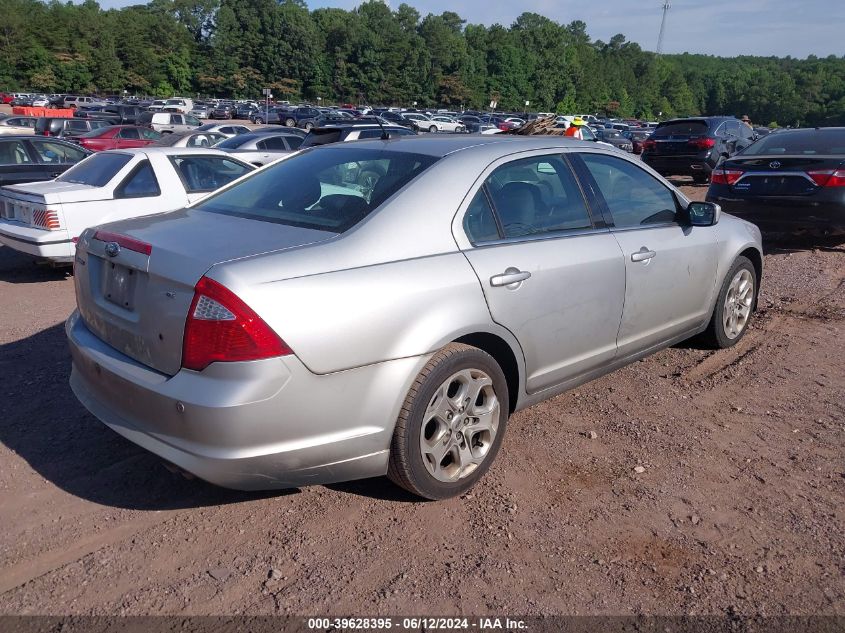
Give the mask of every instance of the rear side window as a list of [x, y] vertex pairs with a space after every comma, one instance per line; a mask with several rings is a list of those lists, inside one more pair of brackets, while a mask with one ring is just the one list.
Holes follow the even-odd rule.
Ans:
[[226, 157], [195, 155], [169, 156], [171, 162], [181, 179], [186, 191], [190, 193], [206, 192], [213, 191], [229, 183], [252, 170], [249, 166]]
[[436, 161], [436, 157], [401, 152], [365, 149], [348, 147], [312, 150], [285, 160], [265, 169], [235, 186], [209, 198], [194, 207], [200, 210], [287, 225], [341, 233], [350, 228], [376, 209], [386, 200]]
[[239, 135], [224, 140], [217, 144], [217, 147], [223, 149], [235, 149], [245, 144], [249, 141], [255, 139], [255, 137], [251, 135]]
[[285, 150], [286, 148], [283, 139], [280, 137], [271, 137], [258, 142], [256, 145], [257, 148], [263, 150]]
[[70, 132], [78, 133], [79, 132], [86, 132], [90, 129], [87, 121], [79, 120], [68, 119], [65, 124], [65, 131]]
[[117, 173], [127, 165], [133, 157], [128, 154], [103, 152], [91, 156], [73, 167], [57, 178], [58, 181], [75, 183], [99, 187], [104, 186], [114, 178]]
[[0, 141], [0, 164], [7, 165], [13, 165], [28, 164], [32, 162], [27, 152], [23, 142], [18, 140], [12, 140], [8, 141]]
[[123, 198], [146, 197], [160, 196], [161, 192], [153, 168], [148, 160], [144, 160], [136, 166], [120, 187], [116, 190], [116, 197]]
[[707, 134], [708, 128], [706, 121], [690, 120], [692, 121], [679, 121], [666, 123], [658, 126], [653, 134], [656, 136], [662, 137], [675, 136], [698, 136]]
[[596, 183], [601, 194], [613, 218], [614, 226], [621, 228], [640, 227], [646, 225], [673, 222], [677, 211], [677, 203], [673, 193], [650, 174], [626, 160], [601, 154], [584, 153], [580, 155]]
[[125, 128], [120, 130], [118, 136], [122, 139], [136, 140], [140, 138], [139, 134], [138, 129], [134, 128]]
[[303, 139], [302, 137], [293, 136], [289, 136], [284, 139], [288, 146], [290, 150], [297, 150], [302, 145]]
[[568, 165], [557, 155], [528, 158], [514, 161], [498, 167], [485, 182], [503, 231], [505, 238], [515, 238], [531, 235], [592, 228], [592, 222], [582, 194]]
[[473, 244], [497, 240], [500, 236], [495, 217], [487, 196], [485, 188], [481, 187], [470, 204], [464, 217], [463, 226], [468, 237]]
[[62, 163], [76, 163], [82, 160], [88, 154], [78, 148], [61, 143], [45, 140], [33, 139], [31, 142], [39, 156], [40, 160], [45, 163], [55, 164]]

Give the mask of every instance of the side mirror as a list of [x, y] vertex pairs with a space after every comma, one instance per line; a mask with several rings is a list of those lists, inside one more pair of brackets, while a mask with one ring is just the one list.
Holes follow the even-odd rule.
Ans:
[[700, 202], [694, 201], [687, 206], [686, 213], [689, 226], [712, 226], [718, 223], [721, 213], [721, 209], [720, 205], [710, 202]]

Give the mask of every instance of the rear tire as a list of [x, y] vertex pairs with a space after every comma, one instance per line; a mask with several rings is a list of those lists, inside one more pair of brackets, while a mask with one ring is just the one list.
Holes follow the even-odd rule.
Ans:
[[701, 175], [693, 175], [693, 180], [695, 184], [708, 184], [709, 182], [709, 176], [705, 174]]
[[428, 128], [428, 132], [431, 133], [436, 133], [438, 130], [436, 126], [433, 125]]
[[486, 473], [496, 456], [505, 433], [509, 412], [509, 398], [507, 382], [500, 366], [489, 354], [477, 348], [453, 342], [435, 353], [420, 373], [410, 389], [398, 417], [390, 449], [388, 476], [393, 482], [414, 494], [429, 500], [444, 499], [460, 495], [469, 489]]
[[758, 289], [758, 282], [755, 268], [748, 258], [739, 256], [726, 275], [719, 293], [711, 320], [704, 334], [705, 340], [713, 347], [723, 349], [736, 345], [746, 333], [755, 309]]

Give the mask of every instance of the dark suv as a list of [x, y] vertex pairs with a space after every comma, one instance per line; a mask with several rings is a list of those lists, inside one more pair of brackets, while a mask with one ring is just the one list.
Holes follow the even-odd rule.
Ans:
[[752, 143], [755, 139], [755, 134], [751, 128], [735, 117], [693, 117], [666, 121], [659, 124], [650, 138], [643, 143], [642, 160], [660, 174], [665, 176], [676, 175], [692, 176], [696, 183], [708, 183], [712, 171], [721, 160], [732, 156]]
[[142, 109], [136, 105], [116, 104], [110, 104], [103, 106], [80, 107], [75, 110], [74, 117], [79, 118], [91, 119], [105, 121], [107, 125], [133, 125], [137, 123], [138, 116], [142, 113]]
[[95, 129], [111, 125], [107, 120], [58, 117], [42, 117], [37, 119], [34, 130], [36, 135], [61, 137], [70, 136], [77, 136]]
[[297, 127], [309, 130], [314, 126], [314, 121], [323, 114], [317, 109], [307, 106], [302, 106], [279, 112], [280, 119], [281, 123], [288, 127]]

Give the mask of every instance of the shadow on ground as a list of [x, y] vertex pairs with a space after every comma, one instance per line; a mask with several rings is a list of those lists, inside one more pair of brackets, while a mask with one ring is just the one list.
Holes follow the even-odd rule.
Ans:
[[75, 398], [68, 384], [71, 363], [62, 323], [24, 339], [0, 346], [0, 372], [3, 376], [0, 392], [0, 442], [25, 460], [35, 471], [58, 487], [78, 497], [104, 505], [132, 509], [155, 510], [177, 509], [234, 503], [295, 492], [297, 490], [250, 493], [227, 490], [196, 479], [189, 480], [164, 468], [162, 460], [113, 432], [89, 414]]
[[39, 261], [32, 257], [5, 246], [0, 246], [0, 281], [11, 283], [39, 283], [64, 279], [72, 274], [72, 267], [68, 265], [52, 266]]

